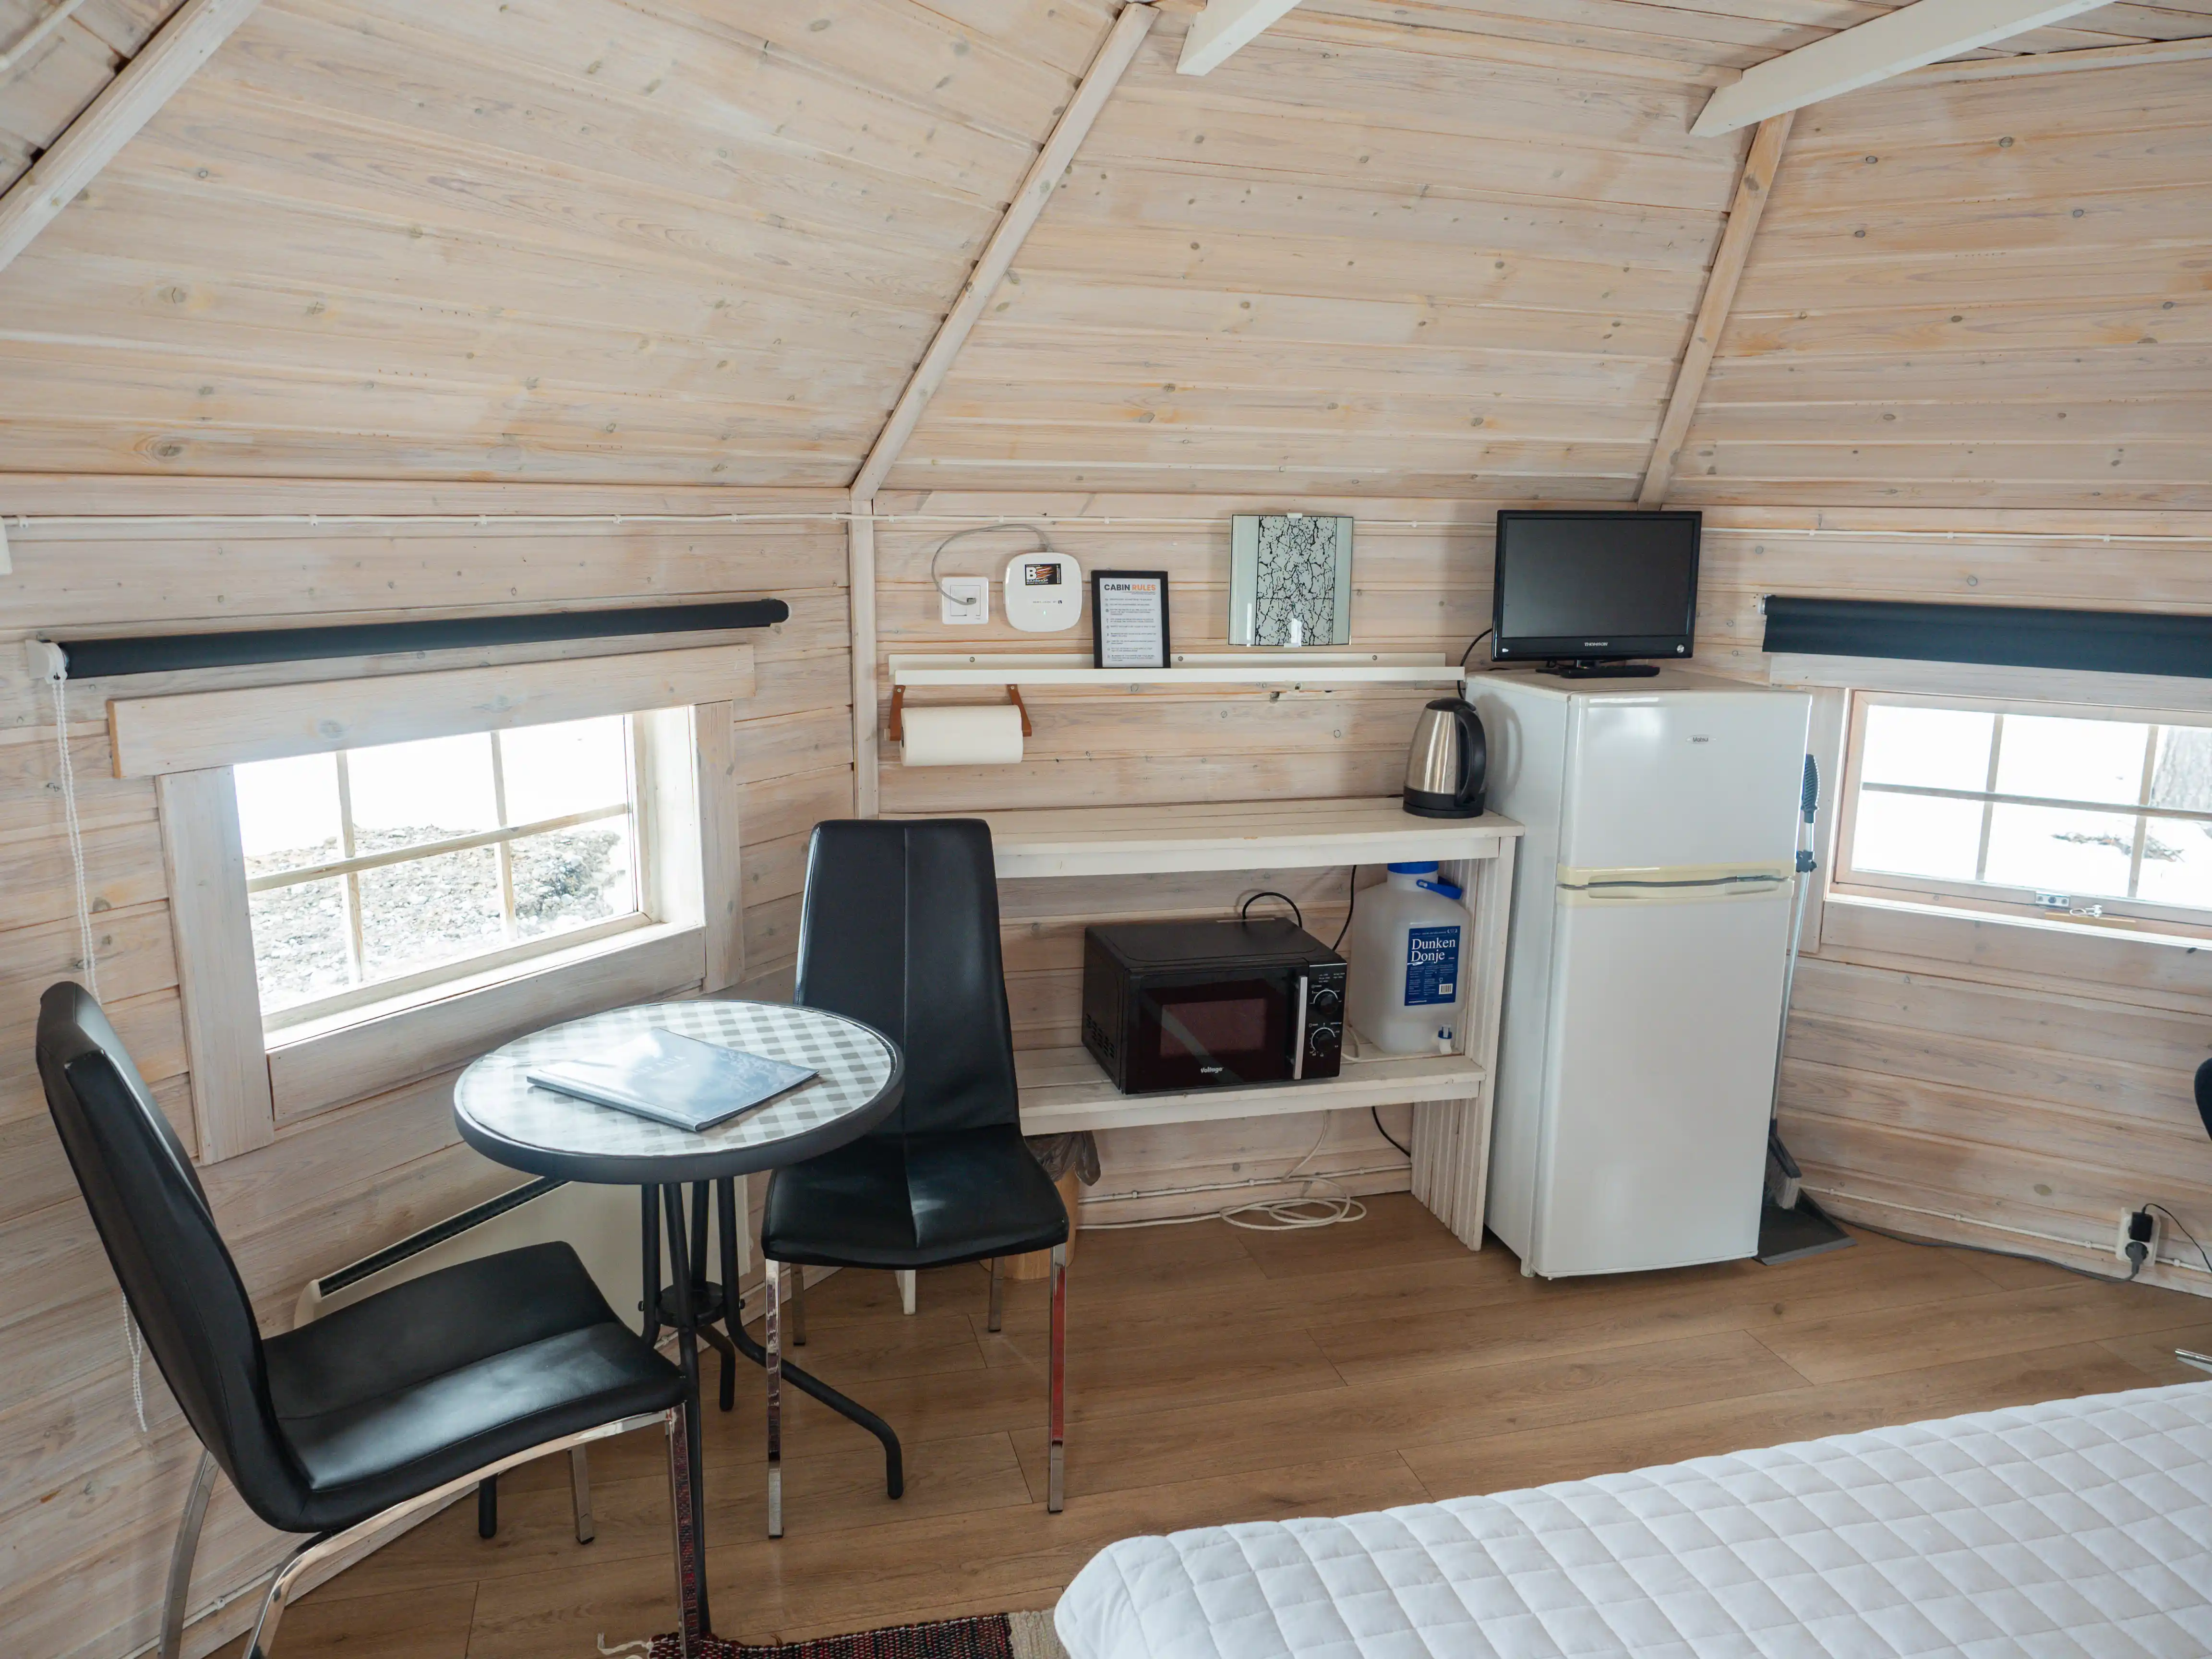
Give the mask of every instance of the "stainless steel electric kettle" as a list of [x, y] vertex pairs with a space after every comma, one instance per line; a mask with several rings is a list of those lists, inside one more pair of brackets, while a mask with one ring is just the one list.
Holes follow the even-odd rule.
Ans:
[[1419, 816], [1453, 818], [1480, 817], [1485, 810], [1487, 753], [1484, 730], [1475, 708], [1456, 696], [1439, 698], [1426, 704], [1417, 726], [1409, 753], [1403, 792], [1404, 811]]

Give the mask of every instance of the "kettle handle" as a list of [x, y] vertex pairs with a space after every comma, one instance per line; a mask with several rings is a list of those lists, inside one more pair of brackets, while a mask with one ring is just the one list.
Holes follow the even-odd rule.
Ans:
[[1460, 748], [1460, 776], [1455, 795], [1455, 805], [1464, 807], [1472, 802], [1486, 772], [1486, 738], [1478, 714], [1471, 705], [1462, 699], [1449, 711], [1460, 728], [1462, 739]]

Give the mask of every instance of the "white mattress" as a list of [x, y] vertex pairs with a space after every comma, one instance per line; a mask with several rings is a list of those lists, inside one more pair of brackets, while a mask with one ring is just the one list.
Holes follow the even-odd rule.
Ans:
[[1862, 1659], [1927, 1655], [2184, 1659], [2212, 1655], [2212, 1382], [2092, 1397], [1929, 1422], [1561, 1484], [1340, 1518], [1241, 1524], [1117, 1541], [1087, 1564], [1057, 1606], [1054, 1628], [1073, 1659], [1540, 1659], [1603, 1656]]

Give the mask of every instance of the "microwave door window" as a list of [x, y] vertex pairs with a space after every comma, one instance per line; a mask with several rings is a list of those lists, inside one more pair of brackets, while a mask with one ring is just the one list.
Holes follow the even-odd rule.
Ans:
[[1143, 1035], [1161, 1086], [1200, 1087], [1237, 1083], [1278, 1080], [1287, 1076], [1285, 999], [1279, 987], [1257, 980], [1184, 988], [1149, 987], [1142, 995]]

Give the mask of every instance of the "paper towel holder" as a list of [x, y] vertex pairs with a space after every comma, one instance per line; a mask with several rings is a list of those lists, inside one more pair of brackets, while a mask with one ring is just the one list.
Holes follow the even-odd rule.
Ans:
[[[902, 684], [894, 688], [890, 700], [886, 736], [890, 742], [902, 743], [904, 739], [902, 716], [904, 698], [907, 688]], [[1018, 687], [1009, 683], [1005, 688], [1011, 702], [1020, 713], [1022, 735], [1025, 738], [1034, 736], [1032, 723]]]

